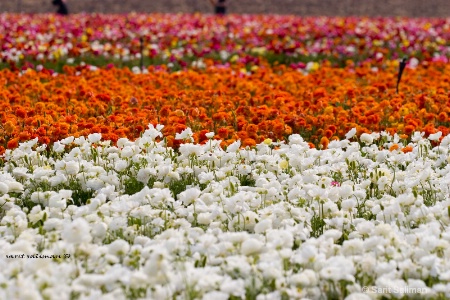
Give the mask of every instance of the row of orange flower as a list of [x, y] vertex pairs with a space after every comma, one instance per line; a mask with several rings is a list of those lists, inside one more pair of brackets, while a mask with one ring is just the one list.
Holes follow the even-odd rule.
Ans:
[[29, 70], [23, 74], [6, 70], [0, 71], [0, 154], [7, 148], [15, 148], [19, 142], [38, 137], [40, 143], [50, 143], [70, 135], [79, 136], [101, 131], [104, 138], [115, 141], [121, 137], [138, 138], [149, 123], [166, 125], [163, 132], [169, 145], [176, 147], [179, 141], [174, 139], [175, 134], [189, 126], [195, 133], [193, 138], [198, 142], [206, 141], [205, 133], [213, 130], [225, 146], [239, 138], [246, 145], [253, 145], [267, 138], [283, 140], [288, 134], [299, 133], [315, 146], [326, 147], [330, 140], [343, 138], [351, 128], [356, 127], [359, 133], [385, 130], [408, 135], [415, 131], [424, 131], [427, 135], [441, 130], [444, 136], [449, 133], [450, 95], [450, 66], [442, 63], [433, 63], [406, 70], [397, 95], [395, 90], [397, 65], [394, 61], [391, 66], [377, 70], [368, 65], [338, 69], [325, 66], [307, 76], [285, 66], [272, 67], [265, 65], [246, 73], [238, 66], [228, 69], [209, 67], [204, 70], [191, 70], [172, 73], [150, 67], [148, 74], [134, 74], [129, 69], [90, 70], [81, 68], [65, 67], [65, 73], [55, 76], [45, 70], [38, 72]]

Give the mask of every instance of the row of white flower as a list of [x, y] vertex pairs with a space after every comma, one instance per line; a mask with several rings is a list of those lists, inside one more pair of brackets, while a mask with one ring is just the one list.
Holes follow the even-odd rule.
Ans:
[[[0, 299], [270, 299], [331, 298], [364, 299], [378, 298], [380, 294], [364, 292], [369, 285], [393, 298], [406, 296], [437, 299], [450, 297], [450, 196], [449, 137], [445, 137], [438, 146], [432, 147], [430, 140], [440, 139], [439, 133], [428, 138], [416, 132], [410, 144], [413, 150], [404, 154], [401, 150], [406, 141], [383, 132], [363, 135], [358, 140], [353, 129], [343, 141], [332, 141], [326, 150], [311, 149], [300, 135], [291, 135], [286, 143], [267, 140], [253, 148], [241, 148], [239, 140], [225, 149], [220, 148], [220, 141], [212, 140], [202, 145], [189, 143], [192, 133], [189, 128], [176, 137], [186, 141], [177, 151], [164, 146], [160, 126], [150, 126], [136, 142], [121, 138], [115, 146], [101, 139], [100, 133], [78, 138], [70, 137], [55, 143], [50, 149], [36, 145], [37, 139], [21, 144], [14, 150], [6, 150], [0, 172], [0, 269]], [[399, 149], [387, 151], [394, 143], [400, 145]], [[410, 291], [421, 291], [421, 295], [414, 294]]]

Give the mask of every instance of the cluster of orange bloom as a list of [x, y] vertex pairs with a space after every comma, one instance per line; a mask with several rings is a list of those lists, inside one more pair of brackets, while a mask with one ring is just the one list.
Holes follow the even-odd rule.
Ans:
[[355, 68], [350, 61], [346, 68], [332, 68], [326, 65], [307, 75], [283, 65], [275, 66], [263, 65], [247, 73], [238, 66], [227, 68], [208, 67], [204, 70], [189, 70], [173, 73], [149, 67], [148, 74], [135, 74], [127, 69], [101, 69], [94, 71], [79, 67], [64, 67], [64, 73], [56, 76], [45, 70], [38, 72], [30, 69], [22, 74], [5, 69], [0, 72], [0, 153], [4, 153], [5, 149], [17, 147], [18, 143], [37, 137], [42, 144], [48, 144], [68, 136], [79, 136], [99, 132], [104, 138], [114, 141], [121, 137], [138, 138], [150, 123], [165, 125], [163, 132], [169, 146], [176, 147], [180, 142], [173, 137], [189, 126], [194, 132], [195, 142], [206, 142], [206, 132], [214, 131], [217, 139], [221, 139], [225, 146], [240, 138], [244, 145], [253, 145], [266, 139], [281, 140], [293, 133], [299, 133], [314, 146], [326, 148], [330, 140], [343, 138], [351, 128], [356, 127], [358, 134], [375, 131], [395, 132], [408, 136], [415, 131], [423, 131], [428, 135], [442, 130], [444, 136], [449, 133], [450, 95], [450, 65], [438, 62], [420, 65], [415, 69], [405, 70], [398, 95], [395, 90], [398, 63], [394, 61], [384, 68], [376, 70], [367, 65]]

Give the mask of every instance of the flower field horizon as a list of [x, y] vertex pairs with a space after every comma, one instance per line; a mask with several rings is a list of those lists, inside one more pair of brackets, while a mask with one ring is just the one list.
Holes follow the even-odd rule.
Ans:
[[169, 14], [75, 15], [63, 18], [51, 15], [0, 14], [0, 266], [0, 298], [5, 299], [414, 299], [446, 299], [450, 297], [450, 89], [450, 19], [273, 16], [269, 15], [234, 15], [226, 16]]

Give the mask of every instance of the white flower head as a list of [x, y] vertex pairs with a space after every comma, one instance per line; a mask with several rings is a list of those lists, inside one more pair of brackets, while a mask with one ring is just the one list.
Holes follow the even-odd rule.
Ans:
[[65, 149], [65, 145], [63, 144], [58, 141], [53, 144], [53, 151], [57, 152], [55, 153], [60, 153], [64, 151]]
[[161, 131], [164, 126], [162, 125], [157, 125], [156, 129], [153, 125], [154, 124], [149, 124], [148, 127], [147, 131], [146, 129], [143, 135], [144, 137], [147, 136], [154, 140], [158, 137], [162, 137], [163, 135], [161, 132]]
[[363, 133], [362, 135], [361, 133], [360, 140], [367, 145], [369, 145], [373, 143], [373, 139], [372, 135], [365, 133]]
[[0, 194], [7, 194], [9, 190], [9, 189], [8, 185], [4, 184], [6, 183], [0, 182]]
[[72, 136], [68, 137], [64, 139], [63, 139], [59, 142], [61, 142], [61, 144], [67, 145], [71, 144], [74, 140], [74, 138], [75, 137]]
[[417, 142], [420, 141], [423, 137], [425, 133], [423, 132], [416, 132], [418, 131], [414, 132], [411, 138], [412, 143], [413, 142]]
[[121, 239], [119, 239], [112, 242], [112, 243], [108, 245], [108, 250], [110, 254], [117, 256], [122, 256], [126, 254], [127, 254], [130, 249], [130, 247], [129, 243]]
[[248, 238], [250, 239], [246, 239], [242, 244], [241, 249], [242, 254], [247, 255], [257, 254], [261, 252], [263, 250], [264, 246], [264, 244], [260, 241], [254, 238]]
[[270, 219], [264, 219], [256, 224], [254, 228], [255, 232], [256, 233], [261, 234], [259, 233], [263, 233], [272, 228], [272, 220]]
[[450, 134], [448, 135], [446, 135], [441, 141], [441, 142], [442, 143], [439, 145], [444, 147], [449, 145], [450, 143]]
[[65, 224], [62, 233], [61, 231], [61, 236], [63, 240], [71, 244], [75, 244], [88, 243], [93, 239], [90, 233], [90, 227], [87, 221], [83, 218], [78, 218], [70, 222]]
[[234, 142], [227, 147], [226, 151], [227, 153], [231, 153], [235, 152], [240, 149], [241, 144], [240, 140], [238, 140]]
[[126, 146], [129, 142], [128, 138], [119, 138], [117, 142], [117, 146], [120, 148], [122, 148]]
[[439, 132], [432, 134], [429, 135], [428, 139], [431, 141], [438, 141], [441, 136], [442, 136], [442, 132], [440, 130]]
[[193, 133], [191, 129], [189, 128], [187, 128], [180, 133], [176, 133], [175, 139], [178, 140], [190, 140], [192, 142], [195, 140], [192, 137]]
[[93, 133], [88, 135], [88, 139], [90, 143], [96, 143], [100, 141], [102, 136], [101, 133]]
[[356, 128], [352, 128], [345, 136], [347, 140], [352, 138], [356, 133], [357, 132]]

